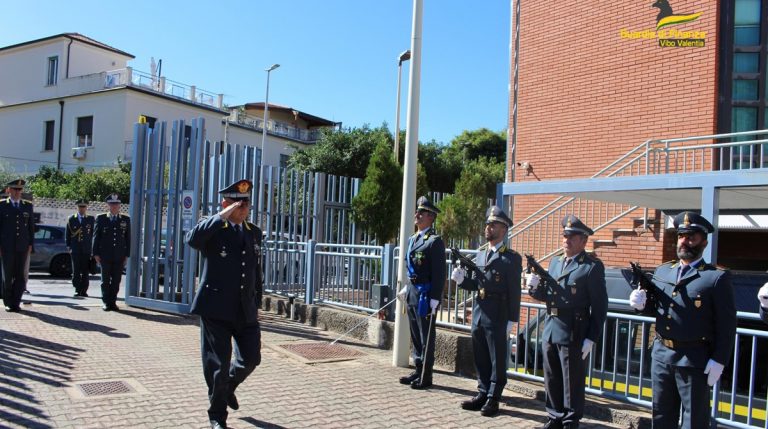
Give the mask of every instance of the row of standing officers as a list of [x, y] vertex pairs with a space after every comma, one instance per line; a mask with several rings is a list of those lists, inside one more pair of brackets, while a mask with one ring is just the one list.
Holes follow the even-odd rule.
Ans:
[[[708, 235], [715, 230], [703, 216], [684, 211], [673, 219], [677, 234], [677, 259], [659, 266], [651, 278], [655, 288], [653, 298], [639, 288], [630, 295], [630, 303], [637, 310], [656, 317], [657, 330], [652, 350], [653, 418], [654, 428], [706, 428], [712, 425], [709, 388], [718, 381], [730, 358], [736, 330], [736, 313], [729, 273], [702, 260]], [[578, 428], [584, 409], [585, 375], [589, 354], [600, 338], [608, 307], [604, 264], [585, 249], [593, 231], [574, 215], [562, 219], [562, 253], [551, 260], [546, 280], [532, 272], [525, 276], [529, 294], [546, 305], [542, 342], [547, 419], [543, 429]], [[522, 257], [502, 242], [513, 222], [499, 207], [488, 208], [485, 223], [485, 243], [478, 251], [474, 261], [480, 272], [474, 275], [459, 266], [452, 271], [451, 278], [461, 288], [474, 292], [471, 334], [478, 385], [477, 396], [461, 403], [461, 408], [490, 416], [497, 414], [503, 389], [507, 381], [508, 340], [512, 327], [519, 319]], [[411, 335], [414, 371], [399, 380], [415, 389], [423, 389], [432, 385], [436, 313], [442, 299], [445, 280], [445, 244], [432, 228], [439, 211], [426, 197], [420, 197], [413, 220], [419, 231], [410, 238], [406, 255], [410, 281], [397, 294], [406, 303]], [[759, 296], [762, 308], [768, 306], [768, 296]], [[768, 295], [768, 284], [759, 292]]]

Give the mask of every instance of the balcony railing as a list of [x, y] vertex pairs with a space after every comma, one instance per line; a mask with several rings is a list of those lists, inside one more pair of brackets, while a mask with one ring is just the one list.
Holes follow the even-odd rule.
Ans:
[[125, 68], [100, 73], [104, 88], [111, 88], [119, 86], [129, 86], [138, 87], [169, 96], [199, 104], [221, 109], [223, 108], [223, 94], [215, 94], [211, 92], [200, 89], [193, 85], [188, 85], [171, 80], [164, 77], [159, 77], [132, 69], [130, 66]]
[[[316, 129], [308, 130], [289, 125], [279, 121], [269, 120], [267, 124], [267, 132], [271, 134], [297, 140], [310, 144], [314, 143], [320, 139], [322, 130]], [[258, 131], [263, 131], [264, 126], [264, 122], [262, 118], [257, 118], [243, 114], [234, 114], [230, 119], [231, 122], [254, 129]]]

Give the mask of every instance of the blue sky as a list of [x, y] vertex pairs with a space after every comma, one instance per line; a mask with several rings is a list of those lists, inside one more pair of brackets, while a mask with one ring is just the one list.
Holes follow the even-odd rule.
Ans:
[[[282, 64], [270, 78], [270, 101], [351, 126], [388, 124], [394, 130], [398, 55], [411, 46], [412, 0], [324, 0], [192, 1], [136, 0], [129, 2], [79, 1], [72, 2], [31, 0], [26, 2], [6, 2], [0, 15], [0, 47], [66, 32], [77, 32], [135, 55], [132, 67], [149, 73], [151, 57], [162, 60], [162, 74], [171, 80], [192, 85], [214, 93], [225, 93], [225, 102], [232, 105], [265, 100], [266, 68], [275, 63]], [[508, 104], [510, 5], [507, 0], [424, 0], [422, 79], [419, 140], [448, 143], [465, 129], [489, 128], [497, 131], [507, 128]], [[405, 128], [408, 73], [408, 63], [404, 63], [401, 128]]]

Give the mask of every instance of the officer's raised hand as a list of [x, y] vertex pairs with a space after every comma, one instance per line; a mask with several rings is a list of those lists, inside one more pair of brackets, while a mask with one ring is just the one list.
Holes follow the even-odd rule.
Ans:
[[227, 220], [235, 210], [241, 206], [242, 201], [234, 201], [230, 203], [230, 202], [226, 200], [221, 204], [225, 207], [219, 212], [219, 216], [224, 220]]

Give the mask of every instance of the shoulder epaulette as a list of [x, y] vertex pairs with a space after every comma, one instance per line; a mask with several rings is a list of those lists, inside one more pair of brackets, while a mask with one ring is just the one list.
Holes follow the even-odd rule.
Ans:
[[591, 260], [594, 261], [601, 261], [599, 257], [593, 252], [585, 252], [586, 257]]

